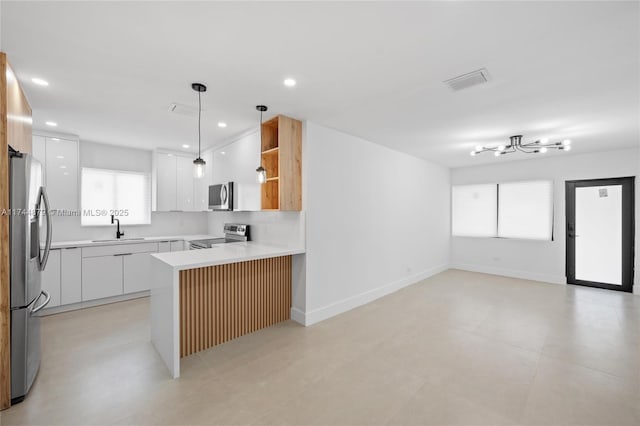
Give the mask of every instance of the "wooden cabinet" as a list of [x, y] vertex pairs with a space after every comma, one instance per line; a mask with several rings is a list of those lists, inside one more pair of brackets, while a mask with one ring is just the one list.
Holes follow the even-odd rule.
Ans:
[[47, 308], [55, 307], [61, 305], [61, 273], [60, 250], [55, 249], [50, 251], [48, 260], [45, 268], [41, 276], [41, 285], [42, 289], [48, 292], [51, 298]]
[[104, 298], [123, 294], [123, 277], [122, 260], [121, 256], [115, 255], [106, 255], [108, 256], [86, 257], [82, 259], [82, 301]]
[[68, 304], [77, 303], [82, 301], [82, 262], [81, 249], [76, 246], [71, 248], [65, 248], [60, 250], [61, 258], [60, 266], [61, 270], [61, 296], [60, 303], [63, 305]]
[[261, 206], [263, 210], [298, 211], [302, 210], [302, 183], [301, 174], [302, 152], [302, 122], [285, 116], [280, 115], [262, 124], [261, 154], [261, 165], [266, 169], [267, 181], [261, 187]]

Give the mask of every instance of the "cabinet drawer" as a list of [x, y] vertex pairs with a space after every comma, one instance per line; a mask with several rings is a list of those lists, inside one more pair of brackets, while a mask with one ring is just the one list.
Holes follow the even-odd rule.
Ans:
[[82, 257], [84, 258], [102, 256], [117, 255], [133, 253], [143, 253], [158, 252], [158, 243], [154, 242], [155, 243], [137, 243], [114, 245], [109, 245], [93, 247], [82, 247]]

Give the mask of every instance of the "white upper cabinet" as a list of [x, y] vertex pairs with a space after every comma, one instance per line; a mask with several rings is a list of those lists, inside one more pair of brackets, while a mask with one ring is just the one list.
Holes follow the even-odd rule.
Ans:
[[44, 179], [51, 207], [55, 210], [75, 210], [79, 208], [79, 164], [78, 141], [34, 135], [32, 141], [33, 156], [42, 163], [44, 171]]
[[188, 156], [178, 153], [154, 152], [153, 181], [154, 200], [153, 211], [201, 211], [208, 210], [208, 187], [211, 183], [213, 156], [211, 151], [202, 153], [202, 157], [206, 161], [205, 176], [199, 180], [193, 177], [193, 161], [196, 156]]
[[79, 208], [79, 195], [78, 175], [79, 170], [78, 147], [77, 141], [46, 137], [46, 171], [45, 175], [47, 192], [50, 201], [51, 209], [58, 210], [64, 209], [75, 210]]
[[172, 154], [160, 153], [155, 153], [155, 171], [154, 175], [156, 180], [155, 188], [156, 204], [153, 209], [157, 211], [168, 211], [177, 210], [176, 196], [177, 184], [176, 173], [177, 175], [177, 165], [176, 156]]
[[194, 211], [194, 185], [195, 185], [193, 173], [193, 159], [189, 157], [176, 156], [177, 166], [177, 171], [176, 175], [177, 185], [177, 210], [184, 211]]
[[244, 136], [236, 141], [213, 152], [212, 183], [217, 184], [230, 181], [242, 184], [256, 184], [256, 169], [259, 165], [261, 161], [261, 147], [259, 133], [255, 132]]
[[44, 136], [40, 136], [34, 135], [32, 139], [32, 156], [36, 159], [42, 164], [43, 168], [43, 173], [46, 179], [46, 147], [45, 142], [46, 138]]

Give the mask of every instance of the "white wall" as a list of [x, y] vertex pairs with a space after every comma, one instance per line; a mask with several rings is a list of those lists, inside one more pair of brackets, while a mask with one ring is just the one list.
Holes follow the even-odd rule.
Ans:
[[[152, 151], [95, 143], [80, 140], [79, 151], [80, 167], [90, 167], [117, 170], [126, 170], [151, 173]], [[126, 226], [126, 219], [122, 220], [121, 228], [125, 233], [125, 237], [170, 236], [201, 234], [207, 234], [208, 230], [207, 219], [207, 214], [202, 212], [151, 212], [151, 225], [144, 225]], [[53, 241], [70, 241], [115, 238], [115, 225], [109, 224], [108, 218], [105, 218], [105, 227], [81, 227], [79, 216], [69, 217], [54, 216], [52, 220], [53, 226]]]
[[449, 263], [450, 225], [450, 172], [448, 168], [410, 156], [338, 131], [307, 122], [304, 130], [305, 140], [303, 150], [304, 203], [306, 210], [307, 233], [306, 276], [306, 311], [294, 313], [298, 320], [310, 324], [351, 309], [446, 269]]
[[[566, 283], [565, 272], [565, 197], [564, 184], [565, 180], [571, 180], [635, 176], [638, 172], [638, 148], [596, 153], [563, 155], [479, 166], [453, 169], [451, 173], [451, 185], [504, 182], [533, 179], [552, 179], [554, 183], [554, 241], [549, 242], [484, 238], [452, 237], [451, 256], [452, 267], [462, 269], [555, 283]], [[634, 281], [638, 284], [638, 273]], [[640, 225], [635, 227], [640, 233]]]

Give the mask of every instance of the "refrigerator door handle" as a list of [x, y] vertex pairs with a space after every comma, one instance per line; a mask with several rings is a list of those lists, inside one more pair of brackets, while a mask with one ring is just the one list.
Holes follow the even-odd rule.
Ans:
[[[41, 304], [38, 306], [34, 307], [31, 311], [32, 315], [38, 312], [48, 305], [51, 299], [51, 298], [50, 294], [46, 291], [42, 289], [40, 296], [45, 295], [45, 301]], [[39, 296], [38, 299], [40, 298]]]
[[[48, 259], [50, 252], [52, 240], [52, 231], [51, 216], [49, 200], [44, 187], [40, 187], [40, 193], [39, 200], [41, 196], [41, 198], [44, 203], [45, 213], [47, 221], [47, 232], [45, 245], [44, 252], [40, 261], [39, 270], [42, 271], [45, 269]], [[39, 209], [39, 202], [38, 207]]]

